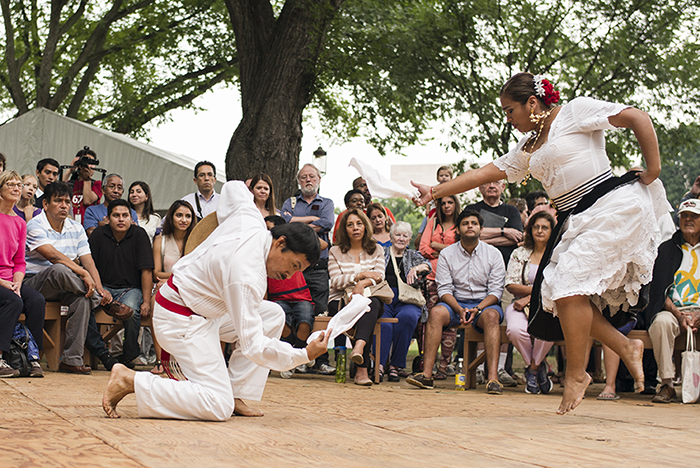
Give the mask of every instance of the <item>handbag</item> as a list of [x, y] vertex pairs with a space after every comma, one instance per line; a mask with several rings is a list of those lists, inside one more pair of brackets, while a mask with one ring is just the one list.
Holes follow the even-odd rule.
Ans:
[[392, 247], [389, 247], [390, 251], [390, 255], [396, 275], [397, 279], [399, 296], [398, 299], [401, 302], [418, 306], [423, 307], [426, 303], [425, 297], [423, 295], [420, 290], [409, 285], [402, 280], [400, 276], [400, 271], [399, 271]]
[[31, 372], [31, 365], [29, 361], [29, 347], [31, 336], [25, 325], [21, 324], [16, 324], [16, 330], [18, 326], [24, 328], [24, 334], [20, 337], [15, 337], [15, 333], [13, 333], [13, 338], [11, 339], [9, 351], [4, 354], [6, 354], [5, 358], [8, 364], [14, 369], [20, 370], [18, 377], [28, 377]]
[[[363, 292], [363, 297], [375, 297], [385, 304], [389, 304], [393, 301], [394, 295], [386, 280], [384, 280], [373, 286], [366, 287]], [[345, 288], [344, 300], [344, 304], [348, 304], [351, 302], [353, 293], [354, 286], [349, 286]]]
[[688, 327], [687, 330], [686, 351], [682, 352], [682, 401], [684, 404], [695, 403], [700, 395], [700, 352], [696, 351], [695, 340], [692, 328]]

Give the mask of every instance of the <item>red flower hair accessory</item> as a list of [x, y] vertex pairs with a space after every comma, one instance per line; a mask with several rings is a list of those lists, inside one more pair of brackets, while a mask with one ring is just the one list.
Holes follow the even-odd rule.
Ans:
[[534, 75], [533, 77], [535, 92], [538, 97], [542, 98], [545, 104], [549, 106], [558, 102], [559, 101], [560, 93], [554, 89], [554, 87], [549, 80], [548, 80], [542, 75]]

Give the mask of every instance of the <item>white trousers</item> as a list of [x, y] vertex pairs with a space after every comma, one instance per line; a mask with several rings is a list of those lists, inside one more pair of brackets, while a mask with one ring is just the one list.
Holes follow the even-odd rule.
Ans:
[[[137, 372], [135, 378], [135, 392], [139, 417], [224, 421], [231, 417], [234, 409], [234, 397], [258, 401], [262, 398], [269, 370], [254, 363], [244, 356], [237, 346], [234, 350], [227, 370], [219, 341], [234, 343], [239, 339], [229, 315], [214, 320], [197, 315], [187, 317], [171, 312], [156, 303], [153, 312], [153, 322], [154, 332], [161, 347], [174, 357], [188, 380], [180, 381], [160, 377], [147, 372]], [[279, 339], [285, 323], [285, 314], [279, 305], [264, 300], [259, 308], [263, 323], [263, 331], [266, 337]]]

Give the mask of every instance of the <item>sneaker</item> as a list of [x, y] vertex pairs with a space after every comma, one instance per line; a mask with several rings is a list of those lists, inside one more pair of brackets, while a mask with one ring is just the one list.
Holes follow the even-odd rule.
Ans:
[[308, 372], [306, 363], [296, 367], [295, 370], [297, 372], [302, 374], [306, 374]]
[[498, 371], [498, 381], [505, 387], [517, 387], [517, 383], [515, 379], [504, 369], [503, 368]]
[[314, 359], [306, 363], [307, 370], [308, 369], [310, 369], [314, 367], [316, 362], [316, 360]]
[[652, 400], [653, 403], [671, 403], [676, 400], [677, 397], [675, 389], [669, 385], [662, 385], [661, 387]]
[[484, 372], [481, 368], [478, 368], [476, 371], [476, 383], [477, 385], [481, 385], [485, 383], [486, 382]]
[[455, 367], [453, 364], [449, 364], [451, 365], [448, 365], [445, 372], [447, 376], [454, 376], [456, 373]]
[[549, 376], [549, 367], [546, 361], [542, 361], [538, 368], [537, 373], [537, 383], [539, 390], [542, 394], [548, 394], [551, 390], [553, 386], [553, 383]]
[[526, 383], [525, 390], [526, 394], [540, 394], [540, 389], [538, 385], [538, 371], [531, 370], [530, 368], [527, 368], [525, 372]]
[[410, 384], [418, 387], [424, 389], [433, 389], [433, 378], [427, 378], [422, 372], [417, 374], [413, 375], [406, 378], [406, 382]]
[[0, 378], [10, 378], [19, 376], [20, 373], [19, 370], [12, 368], [4, 359], [0, 359]]
[[284, 371], [280, 372], [280, 377], [284, 379], [288, 379], [292, 378], [293, 374], [294, 374], [294, 370], [286, 370], [288, 371]]
[[31, 362], [31, 367], [29, 377], [38, 378], [43, 378], [44, 374], [42, 369], [40, 363], [36, 361], [32, 361], [34, 362]]
[[331, 366], [328, 364], [323, 363], [319, 365], [318, 370], [319, 374], [324, 375], [330, 375], [335, 374], [336, 370], [336, 368]]
[[503, 393], [503, 386], [499, 381], [495, 380], [491, 380], [487, 383], [486, 390], [488, 394], [490, 394], [499, 395]]

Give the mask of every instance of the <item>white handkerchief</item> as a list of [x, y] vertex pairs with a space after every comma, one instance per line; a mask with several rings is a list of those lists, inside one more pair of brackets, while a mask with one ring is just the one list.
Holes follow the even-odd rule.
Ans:
[[349, 166], [356, 168], [365, 180], [372, 196], [379, 198], [394, 198], [398, 197], [410, 200], [420, 195], [417, 191], [412, 192], [382, 175], [375, 169], [369, 165], [353, 157], [350, 161]]
[[[344, 307], [328, 322], [327, 329], [331, 329], [332, 333], [328, 344], [336, 337], [353, 327], [363, 314], [370, 310], [370, 306], [371, 300], [359, 294], [354, 294], [349, 304]], [[307, 339], [307, 343], [310, 343], [317, 338], [323, 332], [319, 330], [310, 335]]]

